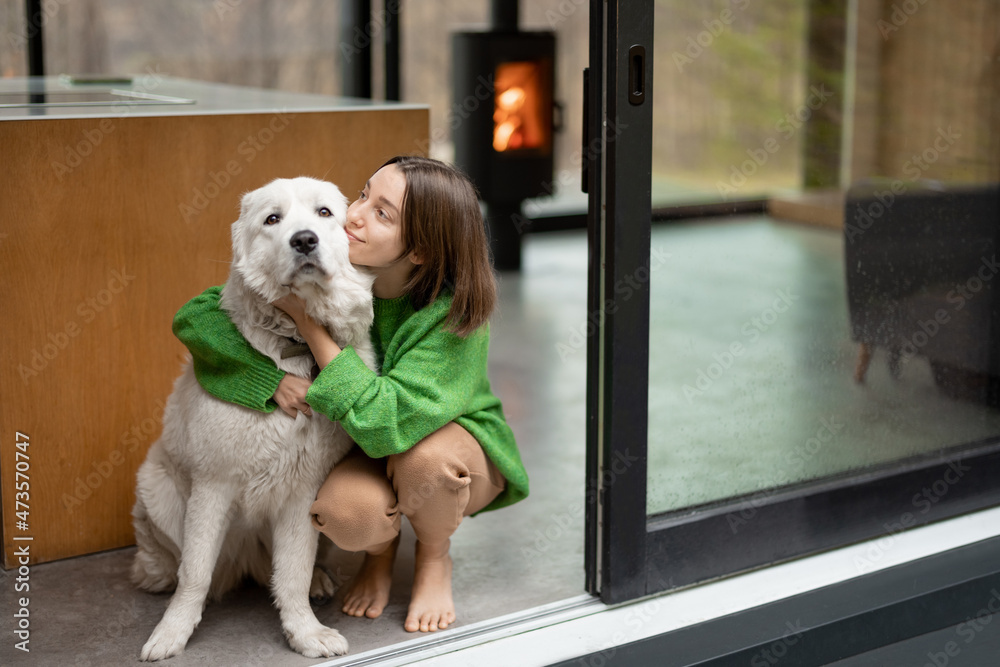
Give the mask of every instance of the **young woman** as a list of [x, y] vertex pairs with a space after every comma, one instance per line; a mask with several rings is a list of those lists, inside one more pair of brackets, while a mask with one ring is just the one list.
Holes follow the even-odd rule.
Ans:
[[499, 400], [493, 395], [487, 378], [488, 320], [496, 302], [496, 283], [490, 264], [484, 227], [474, 187], [465, 176], [445, 163], [420, 157], [397, 157], [381, 166], [349, 209], [346, 222], [351, 262], [374, 272], [374, 321], [370, 332], [380, 363], [380, 375], [366, 368], [352, 348], [341, 349], [323, 328], [305, 314], [302, 302], [292, 294], [274, 303], [293, 318], [321, 370], [313, 382], [285, 374], [247, 344], [219, 306], [220, 288], [212, 288], [185, 305], [174, 319], [174, 332], [191, 351], [199, 383], [215, 397], [266, 412], [279, 408], [291, 416], [315, 410], [340, 423], [358, 444], [332, 471], [312, 507], [314, 525], [342, 549], [366, 552], [360, 571], [344, 597], [343, 612], [376, 619], [387, 604], [402, 515], [408, 517], [417, 538], [414, 583], [404, 627], [408, 632], [444, 629], [456, 620], [451, 587], [450, 538], [465, 515], [501, 508], [527, 497], [529, 481]]

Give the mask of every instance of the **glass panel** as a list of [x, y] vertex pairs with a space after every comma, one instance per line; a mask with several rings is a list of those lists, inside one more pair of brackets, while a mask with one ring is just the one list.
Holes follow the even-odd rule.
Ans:
[[[658, 0], [655, 4], [655, 35], [653, 165], [652, 203], [654, 210], [678, 202], [715, 202], [761, 195], [776, 188], [795, 188], [802, 168], [800, 122], [793, 114], [804, 96], [805, 39], [806, 3], [796, 0], [770, 3]], [[774, 145], [763, 146], [765, 136], [773, 137]]]
[[29, 27], [25, 19], [25, 9], [23, 0], [0, 0], [0, 25], [5, 26], [5, 39], [0, 40], [0, 77], [22, 77], [28, 75], [27, 48], [27, 43]]
[[340, 3], [306, 0], [277, 3], [266, 0], [179, 0], [167, 3], [149, 3], [120, 0], [97, 0], [87, 3], [43, 3], [46, 71], [51, 74], [88, 74], [103, 73], [165, 76], [299, 92], [338, 94], [341, 88], [340, 58], [350, 54], [351, 45], [339, 43]]
[[[1000, 287], [996, 282], [1000, 167], [1000, 89], [996, 85], [996, 53], [1000, 45], [1000, 6], [988, 0], [961, 0], [946, 6], [785, 0], [767, 3], [657, 1], [653, 193], [662, 202], [767, 199], [767, 214], [682, 221], [653, 227], [651, 285], [648, 512], [654, 514], [743, 497], [751, 517], [754, 501], [782, 487], [934, 455], [1000, 434]], [[918, 512], [948, 490], [914, 489], [913, 506]]]

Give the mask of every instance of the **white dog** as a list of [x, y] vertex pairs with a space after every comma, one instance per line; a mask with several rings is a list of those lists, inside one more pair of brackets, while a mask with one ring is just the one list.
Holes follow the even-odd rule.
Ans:
[[[292, 418], [278, 410], [268, 415], [215, 399], [200, 387], [189, 363], [167, 402], [162, 437], [153, 444], [137, 475], [137, 498], [133, 513], [138, 548], [131, 577], [140, 588], [155, 592], [175, 590], [165, 613], [140, 653], [143, 660], [160, 660], [180, 653], [199, 622], [208, 593], [218, 596], [248, 576], [270, 586], [290, 647], [310, 658], [346, 653], [347, 640], [318, 621], [309, 604], [310, 592], [332, 595], [334, 585], [322, 571], [314, 572], [318, 533], [311, 525], [309, 508], [329, 471], [353, 444], [339, 425], [318, 414]], [[371, 291], [373, 277], [350, 265], [345, 225], [347, 201], [336, 185], [308, 178], [275, 181], [243, 196], [240, 217], [232, 226], [233, 260], [229, 279], [222, 293], [221, 304], [248, 342], [288, 373], [309, 378], [314, 361], [301, 345], [292, 319], [270, 304], [290, 289], [304, 299], [308, 314], [325, 325], [340, 346], [352, 345], [369, 367], [376, 367], [368, 330], [373, 317]]]

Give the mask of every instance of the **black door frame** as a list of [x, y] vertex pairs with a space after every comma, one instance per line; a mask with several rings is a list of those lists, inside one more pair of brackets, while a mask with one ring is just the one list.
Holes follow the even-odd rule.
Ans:
[[[656, 516], [646, 516], [648, 393], [650, 213], [652, 138], [653, 0], [590, 0], [590, 62], [585, 77], [584, 186], [589, 193], [588, 230], [590, 249], [588, 312], [597, 332], [588, 339], [585, 547], [586, 590], [613, 604], [882, 536], [1000, 504], [1000, 436], [951, 448], [929, 455]], [[932, 489], [933, 502], [915, 504], [921, 489]], [[733, 528], [749, 518], [753, 524], [743, 531]]]
[[611, 604], [646, 594], [646, 460], [648, 375], [649, 285], [652, 143], [652, 72], [653, 0], [591, 1], [590, 61], [588, 79], [587, 119], [586, 144], [590, 259], [588, 308], [591, 322], [597, 323], [597, 333], [588, 339], [587, 589]]

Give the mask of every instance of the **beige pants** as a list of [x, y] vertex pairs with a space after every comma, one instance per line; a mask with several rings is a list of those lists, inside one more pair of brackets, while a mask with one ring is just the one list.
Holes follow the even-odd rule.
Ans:
[[399, 534], [402, 515], [409, 519], [418, 540], [428, 544], [441, 543], [452, 535], [464, 517], [483, 509], [503, 490], [505, 481], [486, 455], [476, 439], [458, 424], [451, 422], [430, 435], [406, 452], [381, 459], [371, 459], [357, 446], [335, 467], [319, 491], [311, 510], [314, 526], [345, 551], [363, 551], [388, 543]]

